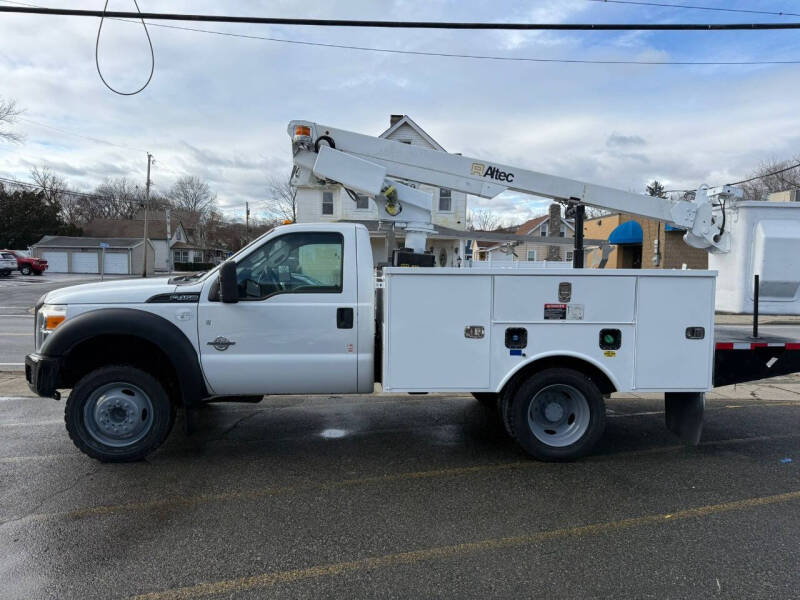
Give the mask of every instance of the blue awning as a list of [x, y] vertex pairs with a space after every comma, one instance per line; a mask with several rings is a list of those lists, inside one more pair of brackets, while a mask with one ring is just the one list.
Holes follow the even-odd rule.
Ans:
[[612, 232], [609, 236], [608, 241], [611, 244], [642, 244], [643, 238], [643, 232], [640, 224], [636, 221], [631, 220], [623, 223], [616, 228]]
[[685, 229], [680, 227], [674, 226], [667, 223], [666, 225], [665, 223], [665, 231], [685, 231]]

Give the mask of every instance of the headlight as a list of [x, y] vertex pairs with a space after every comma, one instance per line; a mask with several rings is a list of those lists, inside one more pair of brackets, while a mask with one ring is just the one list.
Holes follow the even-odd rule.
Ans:
[[49, 334], [57, 328], [62, 323], [66, 320], [66, 313], [67, 307], [64, 305], [52, 305], [44, 304], [38, 312], [36, 316], [36, 351], [40, 349], [42, 344]]

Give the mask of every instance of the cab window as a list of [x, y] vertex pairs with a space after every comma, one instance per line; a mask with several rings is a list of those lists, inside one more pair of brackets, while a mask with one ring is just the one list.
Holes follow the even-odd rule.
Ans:
[[237, 264], [237, 281], [240, 300], [258, 300], [282, 293], [341, 293], [343, 272], [343, 238], [341, 234], [328, 232], [300, 232], [290, 233], [271, 239]]

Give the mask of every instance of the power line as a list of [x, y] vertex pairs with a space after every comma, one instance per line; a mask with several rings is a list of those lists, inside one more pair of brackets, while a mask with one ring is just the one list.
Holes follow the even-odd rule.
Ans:
[[[0, 183], [5, 183], [17, 186], [42, 190], [47, 189], [43, 186], [38, 184], [8, 178], [0, 177]], [[97, 194], [85, 193], [64, 189], [59, 191], [59, 193], [75, 196], [101, 200], [107, 200], [106, 197]]]
[[610, 4], [632, 5], [654, 7], [676, 8], [720, 12], [756, 14], [774, 16], [800, 16], [800, 13], [777, 11], [770, 11], [746, 9], [715, 7], [692, 5], [676, 4], [660, 2], [653, 2], [633, 0], [587, 0], [589, 1]]
[[48, 129], [64, 134], [88, 140], [96, 143], [133, 151], [146, 153], [148, 151], [142, 149], [123, 145], [107, 141], [102, 139], [89, 136], [69, 131], [43, 123], [29, 119], [25, 117], [15, 117], [20, 121], [26, 122], [43, 128]]
[[730, 184], [731, 185], [739, 185], [744, 183], [748, 183], [759, 179], [763, 179], [800, 167], [800, 162], [789, 166], [766, 174], [760, 175], [747, 179]]
[[[800, 161], [787, 167], [771, 172], [759, 175], [743, 180], [726, 184], [734, 186], [770, 177], [800, 167]], [[674, 189], [672, 190], [663, 190], [667, 193], [678, 193], [693, 192], [696, 190], [684, 189]], [[709, 186], [712, 187], [721, 187], [719, 186]]]
[[783, 30], [800, 29], [800, 22], [754, 23], [709, 23], [705, 24], [687, 23], [630, 23], [593, 24], [587, 23], [570, 24], [560, 23], [503, 23], [469, 22], [405, 21], [322, 19], [193, 14], [171, 13], [141, 13], [124, 11], [88, 10], [30, 7], [2, 6], [0, 12], [27, 14], [136, 19], [255, 24], [302, 26], [410, 29], [487, 30], [550, 30], [573, 31], [714, 31], [737, 30]]
[[[499, 61], [547, 63], [579, 64], [628, 65], [647, 65], [664, 66], [668, 65], [685, 66], [695, 65], [702, 66], [724, 65], [741, 66], [747, 65], [800, 64], [800, 60], [718, 61], [681, 61], [586, 59], [576, 59], [529, 57], [517, 57], [497, 55], [487, 55], [452, 53], [445, 52], [404, 50], [378, 47], [325, 43], [227, 32], [155, 23], [150, 23], [150, 26], [216, 35], [221, 36], [299, 45], [403, 55]], [[125, 22], [133, 22], [127, 19], [116, 19]]]
[[[109, 0], [106, 0], [98, 29], [96, 38], [95, 55], [96, 70], [103, 84], [111, 91], [116, 94], [124, 96], [131, 96], [136, 95], [143, 91], [150, 83], [154, 75], [155, 63], [155, 54], [149, 32], [146, 24], [143, 18], [140, 19], [145, 32], [148, 43], [151, 56], [151, 67], [149, 75], [147, 79], [142, 86], [135, 90], [130, 92], [126, 92], [120, 91], [109, 84], [104, 77], [100, 66], [99, 55], [100, 37], [107, 10]], [[134, 4], [138, 13], [142, 14], [138, 4], [138, 0], [134, 0]]]
[[[663, 66], [736, 66], [761, 65], [800, 64], [800, 60], [789, 60], [711, 61], [628, 60], [596, 59], [575, 59], [508, 56], [454, 53], [435, 51], [421, 51], [365, 46], [316, 42], [275, 37], [245, 34], [157, 23], [150, 23], [149, 26], [235, 38], [265, 41], [285, 44], [391, 54], [399, 55], [426, 56], [475, 60], [544, 63], [574, 64], [625, 65]], [[138, 23], [133, 19], [113, 18], [113, 20], [129, 23]], [[0, 0], [0, 2], [11, 2], [11, 0]], [[18, 1], [13, 4], [23, 4]]]

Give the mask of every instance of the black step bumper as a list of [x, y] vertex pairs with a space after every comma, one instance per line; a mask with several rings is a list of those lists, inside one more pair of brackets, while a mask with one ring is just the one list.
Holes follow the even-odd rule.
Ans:
[[54, 397], [60, 378], [60, 359], [56, 358], [43, 356], [38, 354], [30, 354], [25, 357], [25, 370], [26, 380], [31, 390], [41, 397]]

